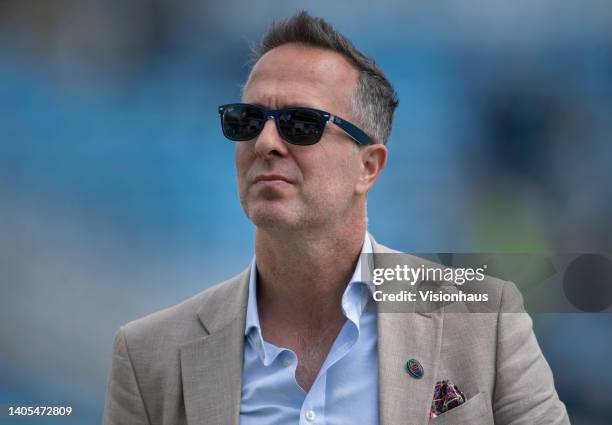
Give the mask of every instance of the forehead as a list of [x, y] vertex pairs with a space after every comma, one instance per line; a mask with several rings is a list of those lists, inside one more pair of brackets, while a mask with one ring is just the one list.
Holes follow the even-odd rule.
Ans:
[[251, 103], [258, 103], [268, 107], [276, 108], [286, 106], [308, 106], [338, 113], [339, 109], [346, 110], [350, 107], [350, 99], [357, 82], [358, 74], [354, 66], [340, 54], [327, 49], [302, 45], [294, 43], [288, 43], [268, 51], [255, 65], [245, 87], [243, 101]]

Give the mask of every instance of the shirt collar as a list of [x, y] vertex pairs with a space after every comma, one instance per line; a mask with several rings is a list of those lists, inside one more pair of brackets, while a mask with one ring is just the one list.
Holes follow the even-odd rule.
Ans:
[[[367, 232], [366, 232], [362, 246], [361, 254], [358, 259], [354, 272], [342, 296], [342, 310], [344, 315], [355, 324], [359, 331], [359, 319], [367, 303], [370, 292], [366, 285], [362, 283], [362, 254], [372, 254], [372, 245]], [[245, 328], [245, 335], [254, 348], [259, 351], [263, 351], [264, 363], [271, 353], [266, 353], [266, 345], [262, 337], [259, 319], [256, 293], [257, 283], [256, 257], [253, 256], [250, 275]]]

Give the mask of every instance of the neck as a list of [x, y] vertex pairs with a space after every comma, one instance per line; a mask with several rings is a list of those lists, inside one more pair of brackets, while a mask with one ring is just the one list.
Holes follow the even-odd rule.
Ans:
[[341, 314], [341, 297], [354, 271], [364, 241], [365, 229], [365, 219], [360, 220], [347, 220], [342, 224], [328, 228], [301, 230], [293, 232], [277, 232], [259, 228], [256, 232], [256, 258], [258, 273], [258, 287], [257, 296], [261, 314], [295, 322], [296, 326], [309, 324], [314, 325], [313, 321], [323, 324], [327, 321]]

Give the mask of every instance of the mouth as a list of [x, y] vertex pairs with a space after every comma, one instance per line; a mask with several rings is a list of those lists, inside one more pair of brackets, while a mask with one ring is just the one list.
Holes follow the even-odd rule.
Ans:
[[293, 184], [289, 179], [281, 175], [271, 174], [263, 174], [257, 176], [253, 181], [253, 185], [260, 183], [263, 184], [269, 184], [280, 183]]

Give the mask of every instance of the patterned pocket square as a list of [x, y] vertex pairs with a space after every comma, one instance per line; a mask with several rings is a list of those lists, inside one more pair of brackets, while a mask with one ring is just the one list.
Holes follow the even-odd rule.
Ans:
[[448, 411], [464, 403], [467, 400], [465, 396], [458, 387], [448, 380], [436, 382], [434, 390], [434, 395], [431, 407], [430, 416], [429, 414], [430, 419], [438, 417], [439, 415]]

